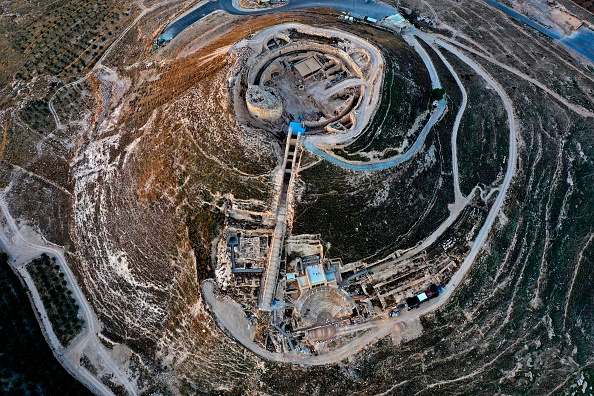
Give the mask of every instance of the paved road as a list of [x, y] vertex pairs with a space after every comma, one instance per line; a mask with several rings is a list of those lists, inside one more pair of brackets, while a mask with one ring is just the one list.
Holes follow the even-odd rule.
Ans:
[[520, 21], [526, 24], [545, 35], [553, 39], [559, 39], [563, 37], [563, 33], [552, 29], [548, 29], [541, 25], [531, 20], [525, 16], [517, 12], [512, 9], [501, 4], [493, 0], [483, 0], [487, 3], [502, 11]]
[[[234, 15], [264, 14], [269, 13], [319, 7], [329, 7], [346, 12], [351, 11], [378, 19], [382, 19], [398, 12], [396, 9], [387, 5], [370, 1], [366, 5], [363, 0], [324, 0], [320, 1], [310, 0], [291, 0], [286, 6], [256, 10], [243, 10], [233, 5], [233, 0], [214, 0], [204, 4], [191, 12], [176, 20], [167, 26], [159, 38], [168, 41], [172, 39], [189, 26], [214, 11], [221, 10]], [[583, 28], [569, 36], [564, 37], [562, 32], [555, 29], [548, 29], [508, 7], [494, 0], [483, 0], [488, 4], [502, 11], [523, 23], [531, 27], [594, 63], [594, 47], [591, 42], [594, 38], [594, 32], [586, 28]]]
[[[501, 87], [478, 65], [457, 50], [448, 48], [453, 53], [470, 66], [490, 84], [502, 98], [508, 116], [510, 131], [510, 142], [507, 168], [505, 177], [499, 189], [499, 194], [474, 242], [469, 254], [440, 297], [424, 305], [410, 316], [406, 315], [408, 320], [412, 317], [416, 318], [434, 310], [445, 303], [455, 288], [470, 269], [485, 241], [492, 227], [494, 221], [502, 205], [508, 188], [515, 171], [517, 156], [515, 121], [511, 102]], [[167, 27], [162, 37], [167, 40], [174, 37], [185, 28], [216, 9], [224, 10], [232, 14], [248, 14], [233, 7], [231, 0], [222, 0], [217, 3], [208, 3], [176, 21]], [[283, 9], [288, 10], [326, 5], [341, 10], [352, 10], [367, 15], [379, 18], [394, 14], [396, 10], [392, 8], [374, 3], [370, 3], [367, 8], [377, 10], [379, 13], [374, 13], [353, 4], [331, 0], [323, 3], [319, 2], [292, 0], [294, 1]], [[328, 157], [321, 152], [316, 152], [316, 147], [306, 141], [306, 147], [334, 163], [340, 162], [351, 169], [360, 170], [373, 170], [386, 168], [401, 163], [407, 159], [406, 154], [396, 159], [382, 163], [368, 164], [357, 164], [347, 163], [332, 156]], [[430, 73], [433, 87], [441, 87], [439, 79], [430, 59], [414, 37], [414, 33], [428, 42], [436, 41], [436, 36], [418, 32], [414, 32], [407, 39], [423, 59]], [[421, 249], [433, 243], [442, 232], [452, 224], [465, 204], [464, 200], [455, 184], [457, 204], [446, 221], [428, 238], [417, 248]], [[270, 352], [264, 353], [249, 340], [242, 340], [238, 337], [243, 344], [256, 353], [266, 358], [271, 359]], [[452, 142], [456, 140], [455, 135], [465, 108], [466, 97], [463, 93], [463, 105], [457, 116], [453, 131]], [[330, 356], [320, 359], [310, 359], [308, 364], [319, 364], [323, 361], [328, 364]], [[379, 337], [385, 336], [386, 327], [382, 331], [378, 331], [374, 334]], [[437, 112], [443, 112], [445, 103], [442, 99]], [[257, 13], [277, 12], [277, 9], [268, 9]], [[438, 44], [445, 48], [450, 45], [440, 40]], [[332, 354], [337, 360], [344, 355], [340, 354]], [[287, 360], [286, 356], [282, 358], [275, 356], [274, 360]], [[408, 150], [409, 157], [415, 154], [415, 150]], [[428, 123], [427, 133], [437, 118], [432, 123]], [[211, 293], [210, 303], [215, 303]], [[418, 150], [422, 144], [422, 140], [418, 139], [419, 145]], [[383, 263], [382, 266], [392, 265], [393, 263]], [[457, 162], [453, 170], [457, 173]], [[226, 326], [232, 326], [232, 322], [227, 322]], [[206, 296], [213, 291], [207, 290]], [[415, 250], [408, 253], [413, 255]], [[458, 78], [456, 83], [461, 84]], [[454, 180], [458, 180], [457, 174]]]
[[[462, 280], [471, 267], [478, 254], [482, 248], [490, 232], [494, 222], [506, 198], [506, 194], [516, 170], [517, 154], [517, 143], [516, 122], [512, 103], [502, 87], [479, 65], [458, 50], [442, 40], [436, 40], [436, 43], [451, 52], [469, 66], [487, 82], [498, 94], [503, 102], [508, 117], [509, 135], [509, 152], [508, 152], [506, 173], [503, 181], [499, 187], [499, 192], [483, 226], [479, 232], [474, 242], [468, 255], [450, 281], [443, 296], [447, 299], [452, 293], [454, 289]], [[433, 36], [425, 33], [422, 37], [432, 41]], [[423, 309], [420, 314], [426, 313]]]
[[[516, 124], [512, 104], [501, 86], [477, 64], [458, 50], [435, 35], [419, 32], [413, 33], [428, 43], [437, 50], [436, 45], [446, 48], [466, 63], [492, 87], [501, 98], [508, 116], [509, 130], [509, 149], [506, 173], [503, 181], [499, 187], [499, 193], [467, 256], [439, 297], [424, 304], [419, 308], [406, 313], [401, 317], [375, 323], [375, 331], [365, 334], [361, 337], [356, 338], [357, 343], [352, 343], [335, 351], [316, 357], [307, 357], [294, 353], [290, 355], [273, 354], [263, 350], [244, 335], [244, 331], [225, 315], [219, 323], [231, 333], [233, 337], [257, 354], [265, 358], [280, 361], [291, 361], [308, 365], [327, 364], [341, 360], [360, 350], [366, 345], [393, 333], [395, 323], [411, 323], [421, 316], [433, 311], [445, 304], [453, 292], [467, 274], [483, 246], [502, 206], [508, 189], [515, 173], [517, 157], [517, 147]], [[467, 97], [465, 89], [451, 65], [446, 62], [446, 66], [452, 73], [463, 94], [463, 101], [454, 125], [452, 138], [455, 181], [456, 201], [448, 217], [433, 234], [414, 249], [397, 259], [379, 264], [373, 269], [380, 270], [417, 253], [434, 243], [437, 239], [455, 220], [468, 201], [468, 198], [462, 196], [459, 189], [457, 157], [455, 149], [457, 130], [466, 107]], [[217, 316], [223, 313], [223, 307], [218, 306], [217, 299], [212, 294], [212, 284], [205, 288], [205, 298]], [[426, 53], [412, 35], [408, 38], [424, 60], [430, 73], [434, 68]], [[432, 79], [433, 87], [440, 87], [436, 73]], [[348, 166], [358, 170], [370, 170], [349, 164]], [[438, 55], [444, 60], [438, 49]]]
[[434, 125], [441, 117], [445, 109], [445, 100], [442, 99], [439, 103], [437, 109], [432, 113], [430, 118], [413, 144], [405, 153], [399, 156], [383, 160], [367, 162], [354, 161], [350, 161], [332, 154], [315, 146], [310, 138], [305, 139], [304, 147], [309, 151], [340, 167], [347, 169], [367, 172], [387, 169], [405, 162], [414, 156], [423, 146], [429, 132]]
[[[492, 86], [501, 98], [508, 116], [508, 121], [510, 129], [508, 163], [506, 174], [502, 184], [498, 187], [499, 193], [490, 211], [486, 221], [474, 242], [470, 252], [461, 268], [456, 274], [465, 274], [468, 269], [462, 270], [465, 266], [469, 267], [482, 247], [491, 228], [494, 220], [502, 205], [508, 188], [515, 171], [515, 166], [517, 158], [517, 149], [515, 123], [512, 104], [502, 88], [481, 67], [450, 44], [428, 33], [418, 33], [418, 36], [428, 43], [435, 43], [451, 52], [472, 68]], [[397, 258], [381, 262], [359, 272], [348, 278], [350, 280], [371, 271], [380, 271], [414, 256], [434, 243], [437, 239], [455, 220], [464, 206], [455, 205], [455, 209], [450, 211], [450, 216], [427, 238], [421, 244]], [[450, 65], [446, 62], [458, 84], [462, 84], [457, 75]], [[457, 168], [457, 160], [455, 178], [458, 179]], [[456, 119], [461, 118], [460, 111]]]
[[574, 32], [569, 36], [564, 37], [560, 41], [562, 44], [578, 53], [593, 63], [594, 63], [594, 31], [582, 25], [576, 32]]
[[461, 202], [465, 200], [460, 190], [459, 176], [457, 152], [457, 136], [461, 120], [466, 110], [467, 102], [467, 94], [466, 90], [455, 70], [447, 60], [433, 44], [425, 38], [424, 40], [435, 52], [453, 76], [462, 94], [462, 101], [456, 117], [452, 131], [451, 141], [452, 159], [452, 168], [454, 185], [455, 203]]
[[[509, 145], [508, 162], [504, 179], [499, 187], [499, 193], [492, 207], [467, 256], [461, 266], [448, 283], [439, 297], [423, 304], [418, 308], [404, 313], [401, 317], [374, 322], [375, 330], [356, 338], [357, 342], [352, 341], [337, 350], [315, 357], [302, 355], [295, 352], [290, 354], [274, 354], [264, 350], [253, 342], [247, 335], [241, 325], [234, 320], [228, 315], [229, 306], [221, 303], [213, 294], [213, 288], [211, 283], [206, 283], [204, 287], [204, 297], [214, 312], [218, 322], [221, 326], [231, 333], [233, 337], [253, 352], [267, 359], [285, 362], [291, 362], [308, 365], [330, 364], [341, 360], [359, 351], [366, 346], [397, 331], [395, 325], [400, 324], [406, 335], [406, 327], [418, 320], [422, 316], [431, 312], [443, 306], [466, 275], [485, 243], [504, 201], [506, 194], [516, 170], [517, 148], [516, 123], [512, 103], [501, 86], [476, 63], [445, 42], [435, 39], [435, 44], [442, 46], [465, 62], [493, 88], [501, 98], [508, 116], [509, 132]], [[423, 34], [421, 38], [433, 43], [435, 35]], [[439, 227], [443, 229], [448, 227], [449, 219]], [[429, 245], [435, 241], [427, 240], [423, 242]], [[235, 316], [241, 318], [241, 312]], [[389, 266], [394, 262], [383, 264]]]
[[[511, 103], [500, 86], [492, 80], [490, 76], [471, 60], [450, 46], [449, 50], [469, 65], [491, 84], [502, 98], [510, 121], [510, 145], [507, 170], [497, 198], [465, 261], [440, 298], [429, 303], [414, 311], [411, 316], [407, 315], [407, 321], [425, 314], [444, 304], [447, 299], [468, 271], [483, 245], [502, 204], [514, 173], [517, 154], [515, 124]], [[31, 258], [43, 253], [54, 255], [64, 269], [68, 280], [73, 286], [75, 296], [79, 302], [88, 329], [71, 348], [79, 352], [88, 344], [89, 347], [96, 348], [109, 365], [111, 360], [104, 349], [99, 343], [95, 334], [99, 326], [88, 303], [78, 286], [64, 259], [61, 249], [42, 244], [37, 244], [27, 241], [21, 234], [9, 213], [4, 202], [0, 200], [0, 205], [8, 224], [8, 230], [12, 230], [12, 240], [8, 240], [4, 234], [0, 234], [0, 240], [8, 252], [15, 251], [14, 246], [18, 246], [18, 251], [26, 250], [31, 257], [21, 257], [21, 265]], [[372, 2], [366, 5], [362, 2], [330, 0], [322, 2], [294, 0], [291, 4], [283, 7], [283, 11], [322, 6], [332, 7], [341, 10], [350, 10], [379, 19], [395, 13], [395, 8]], [[186, 27], [213, 11], [222, 10], [238, 15], [249, 14], [233, 7], [232, 0], [223, 0], [216, 2], [210, 2], [172, 23], [164, 32], [163, 38], [168, 39], [173, 38]], [[79, 365], [68, 360], [60, 359], [62, 363], [91, 389], [97, 393], [111, 394], [110, 390]], [[312, 360], [311, 364], [323, 364], [342, 359], [355, 350], [341, 348], [340, 353]], [[392, 331], [390, 326], [378, 326], [378, 331], [365, 341], [371, 342], [388, 334]], [[116, 375], [131, 394], [135, 391], [117, 369], [112, 366]], [[258, 354], [270, 359], [272, 354], [249, 348]], [[39, 299], [34, 300], [40, 312], [44, 313], [43, 307]], [[278, 9], [268, 9], [256, 13], [278, 12]], [[446, 49], [448, 44], [440, 40], [438, 44]], [[423, 38], [432, 40], [433, 36], [424, 34]], [[57, 126], [62, 126], [54, 113]], [[54, 346], [50, 339], [55, 350], [59, 350], [59, 344]], [[138, 17], [131, 26], [138, 21]], [[239, 339], [242, 343], [247, 341]], [[278, 360], [275, 356], [272, 360]]]
[[[388, 159], [368, 162], [352, 161], [334, 155], [316, 146], [317, 135], [306, 138], [304, 146], [307, 150], [315, 154], [336, 165], [347, 169], [359, 171], [372, 171], [383, 170], [404, 163], [415, 155], [423, 146], [428, 134], [437, 121], [439, 121], [445, 110], [446, 101], [443, 99], [438, 102], [438, 105], [431, 115], [430, 118], [413, 144], [404, 154]], [[424, 49], [418, 42], [414, 36], [419, 33], [414, 28], [411, 32], [403, 35], [404, 40], [415, 49], [423, 61], [429, 73], [431, 81], [432, 88], [441, 88], [439, 77], [431, 59]]]
[[350, 11], [375, 18], [379, 20], [396, 13], [396, 9], [381, 3], [377, 3], [371, 0], [367, 4], [362, 0], [324, 0], [320, 1], [310, 0], [292, 0], [287, 4], [281, 7], [269, 8], [257, 10], [242, 10], [234, 6], [232, 0], [219, 0], [206, 3], [169, 24], [158, 38], [168, 41], [174, 38], [186, 28], [214, 11], [221, 10], [233, 15], [237, 15], [266, 14], [270, 13], [291, 11], [308, 8], [325, 7], [329, 7], [346, 12]]
[[455, 199], [454, 203], [450, 208], [450, 213], [447, 219], [430, 235], [418, 245], [401, 256], [397, 258], [393, 258], [386, 260], [382, 260], [373, 265], [350, 276], [346, 280], [351, 281], [362, 275], [374, 271], [380, 271], [396, 264], [406, 259], [411, 258], [431, 245], [454, 223], [473, 196], [474, 189], [468, 197], [464, 197], [460, 191], [457, 152], [457, 134], [461, 120], [466, 109], [467, 103], [467, 93], [459, 77], [454, 69], [451, 65], [439, 51], [434, 44], [435, 39], [431, 35], [421, 34], [417, 34], [419, 38], [426, 42], [436, 53], [448, 69], [454, 78], [462, 93], [462, 101], [453, 126], [451, 139], [452, 153], [452, 166], [454, 186], [454, 193]]
[[564, 33], [556, 29], [549, 29], [531, 20], [525, 16], [493, 0], [483, 0], [486, 2], [525, 24], [531, 27], [550, 38], [557, 41], [567, 48], [582, 56], [591, 62], [594, 62], [594, 32], [587, 28], [583, 27], [569, 36], [564, 36]]

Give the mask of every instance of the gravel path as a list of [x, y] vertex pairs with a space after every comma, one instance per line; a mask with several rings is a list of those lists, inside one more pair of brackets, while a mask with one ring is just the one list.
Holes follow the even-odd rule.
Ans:
[[[38, 236], [33, 233], [19, 227], [11, 215], [3, 196], [0, 201], [3, 225], [0, 229], [0, 244], [3, 250], [7, 252], [11, 259], [11, 265], [23, 279], [28, 287], [37, 316], [46, 339], [58, 361], [63, 365], [65, 369], [96, 394], [113, 394], [110, 389], [101, 382], [80, 364], [80, 358], [83, 350], [87, 347], [98, 352], [130, 394], [134, 394], [135, 390], [124, 377], [103, 346], [99, 342], [96, 335], [100, 330], [100, 325], [76, 281], [66, 262], [61, 248], [39, 240]], [[85, 326], [81, 332], [66, 349], [58, 341], [33, 281], [26, 268], [27, 263], [45, 253], [55, 258], [61, 268], [79, 306], [80, 312], [85, 322]]]

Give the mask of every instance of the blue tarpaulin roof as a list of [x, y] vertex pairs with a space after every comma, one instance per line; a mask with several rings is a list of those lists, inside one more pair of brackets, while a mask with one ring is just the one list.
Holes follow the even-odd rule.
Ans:
[[306, 132], [305, 131], [305, 129], [300, 122], [297, 122], [293, 121], [295, 122], [290, 122], [288, 129], [289, 133], [292, 133], [290, 132], [297, 134]]
[[307, 272], [311, 285], [315, 285], [316, 284], [325, 282], [326, 280], [324, 272], [320, 265], [313, 265], [307, 267]]

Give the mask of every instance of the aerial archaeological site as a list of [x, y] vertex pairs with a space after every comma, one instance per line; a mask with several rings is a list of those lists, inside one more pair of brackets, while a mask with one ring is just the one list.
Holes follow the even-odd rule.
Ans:
[[62, 0], [1, 1], [0, 72], [0, 288], [0, 394], [19, 395], [594, 395], [594, 2], [588, 0]]

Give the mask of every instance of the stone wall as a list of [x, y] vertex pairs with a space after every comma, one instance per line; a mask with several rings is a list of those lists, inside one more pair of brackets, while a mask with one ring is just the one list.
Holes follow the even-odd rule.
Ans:
[[283, 106], [281, 98], [274, 89], [267, 87], [263, 87], [255, 85], [249, 85], [246, 95], [246, 102], [249, 113], [254, 117], [266, 121], [274, 122], [282, 116], [283, 110]]
[[347, 53], [340, 49], [327, 45], [309, 42], [302, 42], [298, 43], [292, 43], [272, 51], [266, 52], [258, 57], [250, 68], [248, 75], [248, 84], [258, 84], [257, 77], [262, 70], [264, 68], [275, 59], [279, 57], [288, 55], [297, 52], [302, 52], [313, 51], [336, 56], [354, 75], [361, 78], [362, 77], [362, 73], [359, 67]]

